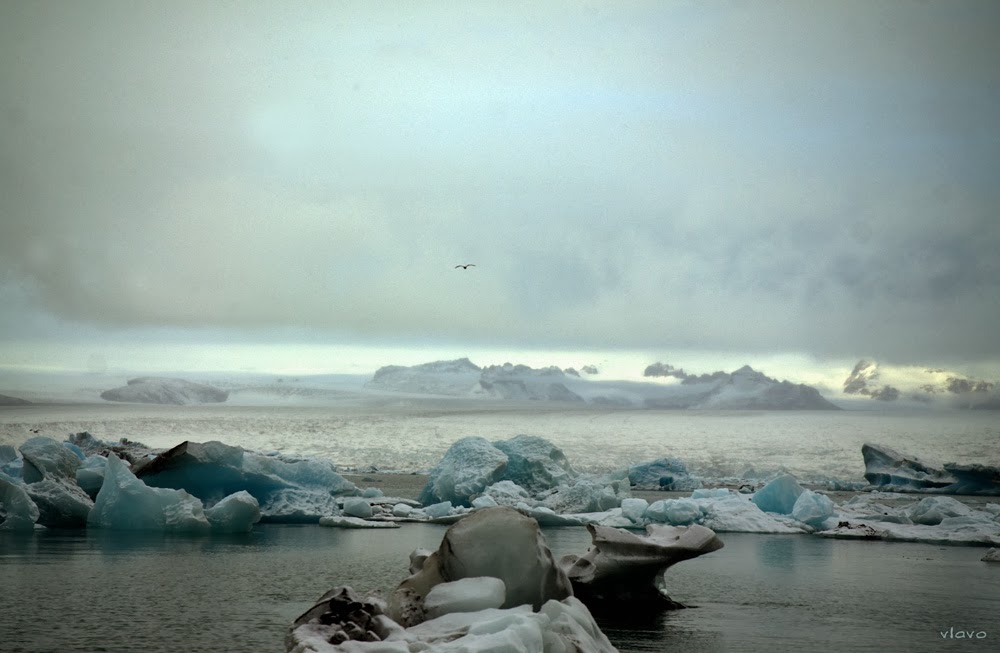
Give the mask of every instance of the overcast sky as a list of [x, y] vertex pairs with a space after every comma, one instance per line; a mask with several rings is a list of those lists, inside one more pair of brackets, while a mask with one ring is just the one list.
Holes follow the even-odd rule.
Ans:
[[864, 356], [917, 365], [1000, 362], [1000, 38], [1000, 4], [994, 1], [790, 2], [106, 2], [0, 2], [0, 326], [0, 353], [20, 364], [69, 344], [128, 342], [139, 348], [174, 343], [308, 343], [542, 350], [647, 351], [664, 360], [681, 351], [715, 352], [737, 365], [770, 355], [844, 361]]

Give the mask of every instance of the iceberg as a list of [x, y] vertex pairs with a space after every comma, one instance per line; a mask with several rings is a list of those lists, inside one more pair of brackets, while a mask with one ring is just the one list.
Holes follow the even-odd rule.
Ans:
[[835, 515], [834, 504], [830, 497], [805, 489], [798, 497], [792, 509], [791, 516], [798, 521], [802, 522], [816, 528], [821, 528], [826, 521]]
[[503, 479], [509, 457], [484, 438], [472, 436], [461, 439], [452, 444], [442, 459], [430, 472], [430, 477], [419, 498], [420, 503], [427, 505], [443, 501], [450, 501], [454, 504], [468, 506], [473, 496], [481, 493], [489, 486]]
[[645, 512], [648, 508], [649, 504], [645, 499], [637, 498], [627, 498], [622, 500], [621, 504], [621, 508], [623, 516], [632, 521], [637, 523], [641, 521]]
[[942, 496], [925, 497], [909, 510], [909, 518], [914, 524], [933, 525], [941, 524], [946, 518], [950, 518], [969, 515], [972, 510], [954, 498]]
[[24, 489], [39, 511], [38, 523], [46, 527], [61, 528], [82, 527], [86, 525], [88, 515], [93, 505], [93, 501], [76, 482], [76, 473], [81, 464], [80, 457], [61, 443], [51, 438], [40, 436], [27, 440], [20, 448], [24, 463], [23, 471]]
[[75, 478], [76, 471], [82, 462], [79, 457], [54, 439], [43, 436], [37, 436], [26, 441], [19, 447], [23, 460], [23, 471], [22, 475], [25, 483], [33, 483], [42, 480], [46, 477], [61, 478]]
[[493, 505], [515, 506], [519, 503], [532, 501], [528, 491], [524, 488], [509, 480], [504, 480], [493, 484], [486, 488], [481, 496], [476, 498], [472, 502], [473, 507], [485, 507], [481, 499], [486, 499]]
[[573, 596], [569, 581], [554, 561], [537, 524], [509, 508], [497, 507], [475, 513], [450, 527], [437, 551], [416, 550], [410, 555], [410, 575], [391, 595], [388, 604], [376, 597], [360, 598], [348, 587], [333, 588], [294, 622], [286, 638], [286, 650], [292, 653], [409, 653], [447, 651], [474, 653], [557, 652], [616, 653], [584, 604]]
[[6, 474], [0, 473], [0, 530], [23, 531], [33, 530], [40, 514], [38, 508], [24, 489], [24, 485]]
[[135, 474], [149, 486], [185, 490], [210, 505], [235, 492], [246, 491], [258, 501], [264, 522], [317, 523], [320, 517], [339, 514], [335, 496], [357, 494], [358, 488], [338, 474], [331, 462], [314, 459], [284, 459], [278, 456], [266, 456], [214, 441], [203, 443], [186, 441], [152, 459], [141, 460], [135, 467]]
[[804, 490], [797, 482], [794, 476], [788, 474], [784, 474], [766, 484], [763, 488], [754, 493], [751, 500], [763, 511], [785, 515], [791, 515], [797, 500]]
[[653, 490], [689, 491], [701, 487], [701, 482], [691, 477], [685, 465], [681, 460], [674, 458], [659, 458], [654, 460], [637, 464], [630, 467], [628, 471], [628, 478], [633, 488]]
[[718, 499], [700, 499], [696, 500], [703, 514], [699, 523], [717, 532], [776, 533], [805, 533], [811, 530], [805, 525], [789, 517], [762, 511], [755, 503], [738, 494], [730, 494], [728, 498]]
[[866, 480], [873, 486], [897, 490], [914, 490], [944, 488], [954, 483], [955, 479], [940, 466], [912, 457], [905, 456], [886, 446], [867, 443], [861, 447], [866, 470], [864, 475]]
[[211, 527], [205, 515], [201, 501], [184, 490], [149, 487], [134, 475], [116, 455], [109, 454], [105, 480], [87, 520], [90, 526], [115, 530], [148, 530], [170, 532], [199, 533], [208, 531]]
[[543, 498], [540, 504], [558, 513], [586, 513], [606, 511], [621, 505], [622, 500], [630, 497], [628, 478], [618, 479], [607, 476], [598, 476], [580, 475], [569, 483], [561, 485]]
[[493, 442], [493, 446], [507, 455], [507, 466], [503, 477], [532, 493], [536, 493], [551, 489], [565, 483], [577, 476], [562, 451], [551, 442], [541, 437], [525, 435], [518, 435], [512, 439]]
[[344, 499], [343, 510], [343, 515], [364, 519], [370, 519], [373, 515], [372, 506], [368, 501], [360, 497], [349, 497]]
[[31, 498], [39, 510], [38, 523], [49, 528], [78, 528], [87, 526], [88, 516], [94, 504], [90, 497], [71, 479], [47, 477], [43, 480], [24, 485], [24, 490]]
[[96, 454], [90, 454], [83, 462], [76, 472], [76, 484], [93, 500], [96, 496], [104, 482], [104, 477], [107, 464], [107, 457]]

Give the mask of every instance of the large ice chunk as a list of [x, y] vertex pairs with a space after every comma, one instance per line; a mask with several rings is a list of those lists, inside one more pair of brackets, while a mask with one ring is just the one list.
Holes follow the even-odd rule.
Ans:
[[136, 477], [114, 454], [109, 454], [105, 480], [88, 519], [88, 525], [115, 530], [148, 530], [172, 532], [204, 532], [211, 529], [200, 500], [183, 490], [149, 487]]
[[344, 515], [365, 519], [371, 518], [373, 514], [372, 507], [370, 502], [360, 497], [349, 497], [344, 500], [343, 511]]
[[493, 446], [507, 455], [507, 467], [503, 477], [532, 492], [536, 493], [553, 488], [573, 478], [577, 475], [562, 451], [551, 442], [541, 437], [526, 435], [519, 435], [509, 440], [494, 441]]
[[257, 500], [246, 491], [240, 491], [224, 498], [211, 508], [204, 511], [206, 517], [212, 527], [213, 531], [234, 533], [241, 532], [249, 532], [252, 528], [261, 518], [261, 513]]
[[13, 478], [21, 479], [23, 471], [23, 460], [12, 445], [0, 445], [0, 473], [5, 474]]
[[300, 489], [296, 488], [289, 488], [276, 490], [265, 494], [264, 500], [260, 502], [262, 521], [273, 523], [317, 523], [322, 517], [339, 515], [340, 511], [336, 498], [328, 492], [311, 488]]
[[54, 439], [43, 436], [37, 436], [26, 441], [19, 448], [24, 460], [23, 478], [26, 483], [33, 483], [41, 480], [46, 477], [74, 479], [77, 468], [82, 464], [79, 457]]
[[484, 489], [502, 479], [508, 463], [508, 456], [481, 437], [471, 436], [456, 441], [448, 450], [440, 462], [431, 470], [429, 479], [419, 498], [420, 502], [427, 505], [443, 501], [450, 501], [454, 504], [469, 506], [472, 496], [482, 493]]
[[0, 530], [33, 530], [39, 515], [39, 510], [25, 490], [24, 485], [6, 474], [0, 473]]
[[444, 614], [456, 612], [472, 612], [492, 608], [500, 608], [506, 599], [506, 586], [502, 580], [492, 577], [470, 577], [439, 584], [433, 587], [424, 599], [424, 608], [428, 619], [433, 619]]
[[823, 523], [835, 514], [833, 501], [827, 496], [805, 489], [798, 497], [792, 509], [791, 516], [797, 520], [817, 528], [822, 527]]
[[804, 490], [797, 482], [794, 476], [787, 473], [771, 481], [753, 495], [752, 500], [762, 511], [786, 515], [791, 515], [795, 504], [797, 500]]

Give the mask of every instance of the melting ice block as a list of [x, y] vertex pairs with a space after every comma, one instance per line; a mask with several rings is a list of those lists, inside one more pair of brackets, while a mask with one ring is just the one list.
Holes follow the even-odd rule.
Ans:
[[149, 487], [136, 477], [115, 454], [109, 454], [105, 479], [88, 519], [89, 526], [118, 530], [147, 530], [171, 532], [207, 532], [210, 528], [210, 524], [204, 513], [202, 502], [184, 490]]

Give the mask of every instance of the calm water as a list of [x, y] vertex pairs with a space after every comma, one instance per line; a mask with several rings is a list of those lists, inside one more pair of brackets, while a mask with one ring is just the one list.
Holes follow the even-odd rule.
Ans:
[[[243, 537], [169, 537], [87, 531], [0, 534], [0, 649], [7, 653], [84, 653], [279, 652], [287, 625], [327, 589], [346, 583], [363, 592], [390, 590], [406, 575], [407, 556], [414, 547], [436, 547], [446, 528], [432, 525], [409, 525], [394, 531], [337, 530], [314, 526], [263, 525]], [[697, 607], [650, 618], [600, 620], [603, 629], [622, 651], [837, 651], [995, 651], [1000, 632], [1000, 566], [979, 562], [984, 549], [826, 540], [814, 537], [724, 534], [725, 549], [677, 566], [668, 575], [674, 598]], [[590, 539], [584, 529], [550, 529], [545, 532], [556, 554], [585, 551]], [[987, 631], [987, 640], [943, 640], [939, 633], [949, 628]]]

